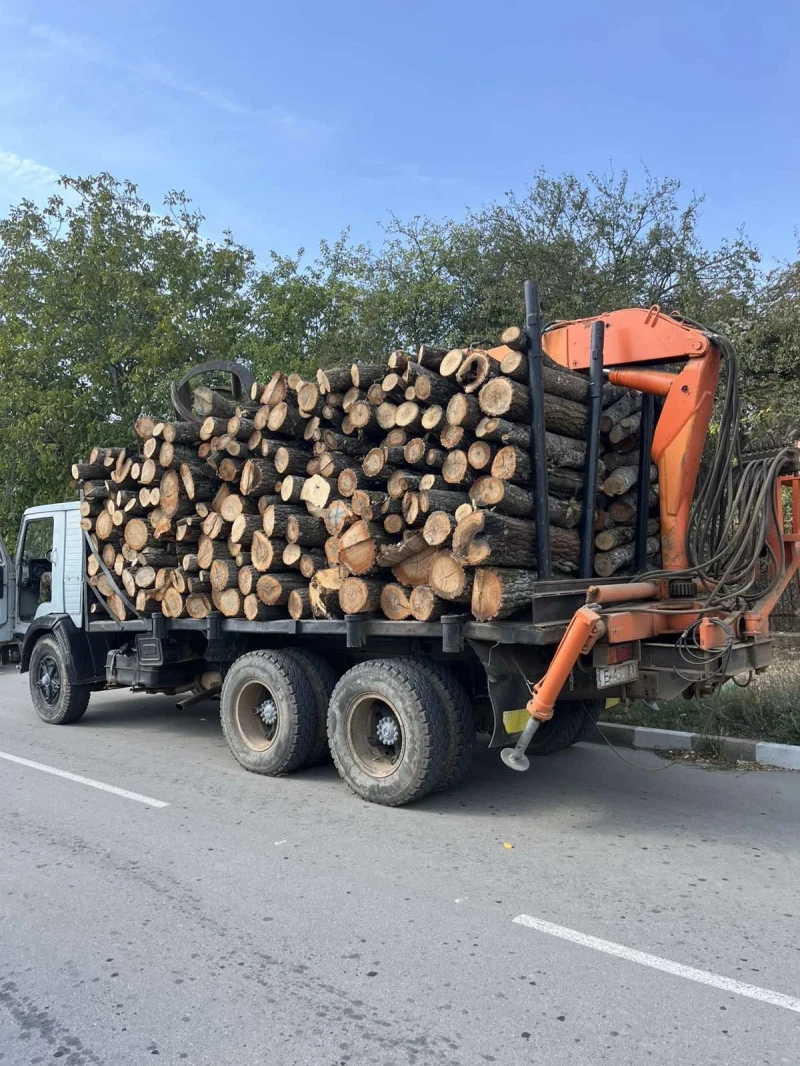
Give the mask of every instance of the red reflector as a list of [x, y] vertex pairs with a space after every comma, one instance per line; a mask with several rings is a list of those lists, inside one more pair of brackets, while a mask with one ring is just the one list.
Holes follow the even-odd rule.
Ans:
[[608, 664], [611, 665], [633, 658], [634, 652], [634, 646], [632, 642], [627, 643], [613, 644], [608, 646]]

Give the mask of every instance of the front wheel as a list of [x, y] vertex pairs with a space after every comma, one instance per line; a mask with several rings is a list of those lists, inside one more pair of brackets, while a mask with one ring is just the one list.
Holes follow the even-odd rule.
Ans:
[[41, 720], [48, 724], [58, 725], [75, 723], [82, 718], [88, 706], [91, 691], [87, 685], [74, 685], [68, 680], [64, 653], [56, 637], [47, 635], [41, 637], [34, 646], [29, 665], [29, 683], [31, 696], [34, 707]]

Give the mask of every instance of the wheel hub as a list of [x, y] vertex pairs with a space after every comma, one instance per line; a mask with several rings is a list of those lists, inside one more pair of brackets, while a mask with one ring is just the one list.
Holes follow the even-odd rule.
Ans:
[[47, 657], [40, 663], [38, 674], [37, 685], [46, 703], [51, 704], [55, 703], [58, 699], [60, 692], [60, 677], [58, 667], [55, 661], [51, 658]]
[[390, 747], [396, 745], [400, 737], [400, 731], [396, 719], [391, 715], [386, 715], [378, 721], [376, 729], [376, 735], [379, 743]]
[[276, 724], [278, 715], [277, 708], [273, 700], [268, 698], [266, 699], [255, 709], [257, 714], [268, 728], [272, 727]]

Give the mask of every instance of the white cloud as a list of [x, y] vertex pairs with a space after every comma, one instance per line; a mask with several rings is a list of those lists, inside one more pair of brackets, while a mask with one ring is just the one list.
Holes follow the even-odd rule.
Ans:
[[0, 183], [22, 188], [24, 192], [28, 191], [33, 192], [56, 183], [59, 177], [59, 173], [47, 166], [30, 159], [0, 149]]

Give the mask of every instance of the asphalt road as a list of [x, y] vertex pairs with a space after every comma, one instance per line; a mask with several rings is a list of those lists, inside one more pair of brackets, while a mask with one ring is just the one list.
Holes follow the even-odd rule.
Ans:
[[0, 751], [163, 801], [159, 808], [0, 758], [0, 1063], [129, 1066], [157, 1061], [192, 1066], [426, 1066], [498, 1064], [798, 1064], [800, 1048], [800, 1003], [761, 1001], [513, 922], [521, 915], [789, 997], [800, 997], [800, 773], [712, 771], [665, 763], [643, 752], [621, 754], [590, 744], [538, 761], [526, 776], [505, 770], [496, 754], [482, 748], [470, 779], [458, 789], [398, 811], [370, 806], [351, 795], [330, 766], [271, 781], [242, 771], [227, 752], [212, 703], [177, 713], [174, 700], [117, 693], [96, 695], [82, 724], [58, 728], [38, 723], [27, 698], [27, 681], [11, 667], [0, 671]]

